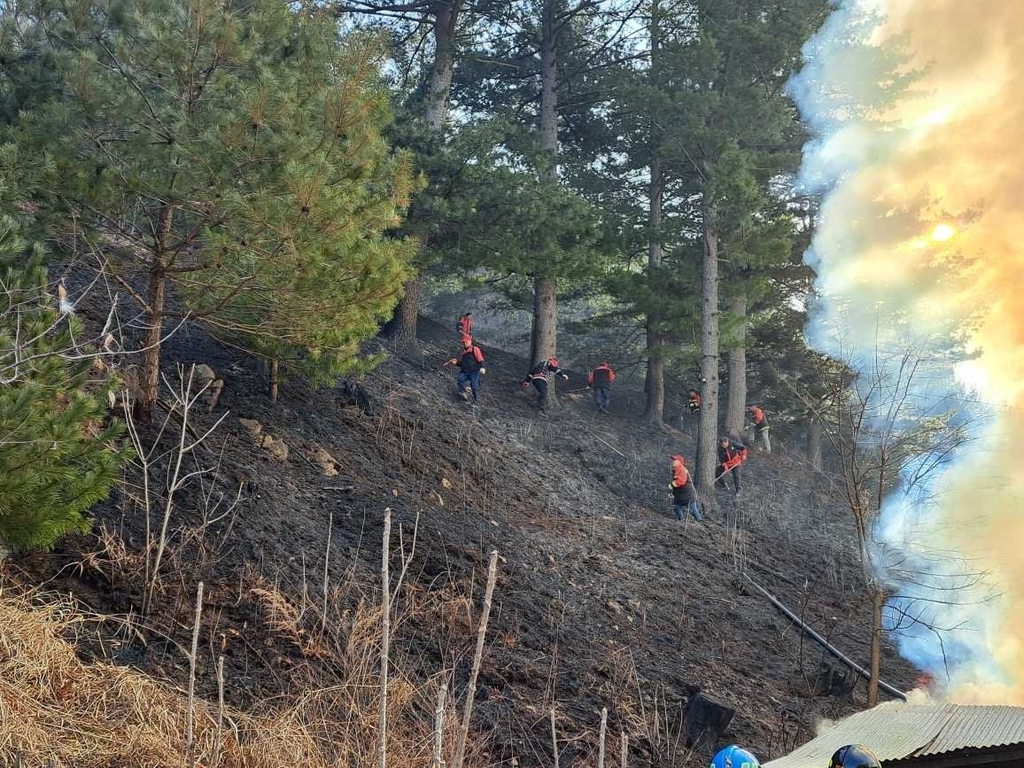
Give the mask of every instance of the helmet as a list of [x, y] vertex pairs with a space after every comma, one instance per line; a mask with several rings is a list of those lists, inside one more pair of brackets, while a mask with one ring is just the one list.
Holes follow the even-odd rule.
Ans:
[[830, 761], [828, 768], [881, 768], [881, 762], [872, 751], [862, 745], [845, 745], [835, 752]]
[[685, 460], [684, 456], [679, 454], [675, 454], [670, 456], [670, 460], [677, 461], [685, 466]]
[[548, 359], [547, 364], [551, 367], [556, 368], [560, 367], [559, 361], [556, 357], [552, 357]]
[[731, 745], [723, 749], [716, 754], [712, 760], [710, 768], [760, 768], [760, 764], [755, 756], [748, 751], [735, 745]]
[[720, 443], [727, 442], [731, 442], [731, 438], [727, 436], [724, 435], [719, 437], [718, 442]]
[[472, 345], [472, 337], [469, 335], [462, 335], [462, 342], [463, 346], [467, 346], [467, 347]]

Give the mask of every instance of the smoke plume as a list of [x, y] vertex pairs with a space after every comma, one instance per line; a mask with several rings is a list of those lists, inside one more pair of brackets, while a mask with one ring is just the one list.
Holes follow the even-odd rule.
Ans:
[[[931, 356], [931, 372], [912, 395], [948, 411], [953, 391], [961, 418], [971, 410], [974, 441], [956, 453], [944, 471], [928, 481], [929, 505], [919, 496], [890, 498], [874, 531], [884, 550], [958, 552], [966, 570], [984, 571], [999, 595], [992, 601], [955, 595], [934, 602], [931, 619], [951, 632], [912, 631], [900, 638], [902, 652], [944, 684], [943, 694], [953, 701], [1024, 704], [1024, 467], [1019, 457], [1024, 451], [1024, 0], [842, 0], [818, 35], [805, 46], [805, 67], [789, 84], [813, 137], [806, 149], [800, 181], [807, 190], [825, 193], [819, 228], [806, 260], [817, 269], [819, 297], [807, 334], [817, 348], [867, 365], [876, 349], [911, 337], [954, 340], [971, 354], [958, 362]], [[936, 597], [942, 591], [939, 577], [898, 585], [904, 594]]]

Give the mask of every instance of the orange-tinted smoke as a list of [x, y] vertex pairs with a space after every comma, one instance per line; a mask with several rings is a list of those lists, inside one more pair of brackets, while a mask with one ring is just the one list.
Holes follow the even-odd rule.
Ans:
[[[1001, 595], [997, 601], [961, 611], [972, 627], [957, 636], [970, 645], [972, 662], [961, 668], [944, 694], [951, 700], [1024, 705], [1024, 0], [848, 0], [837, 13], [850, 19], [872, 10], [882, 15], [870, 38], [876, 53], [852, 52], [838, 23], [815, 43], [819, 69], [794, 88], [802, 109], [811, 125], [842, 124], [818, 135], [819, 144], [809, 150], [804, 171], [832, 179], [836, 187], [824, 205], [815, 247], [822, 294], [847, 308], [846, 344], [871, 345], [878, 329], [869, 328], [872, 310], [882, 301], [905, 308], [910, 325], [923, 333], [953, 325], [961, 330], [979, 356], [959, 370], [974, 398], [1001, 406], [978, 445], [940, 479], [941, 503], [932, 533], [936, 547], [951, 545], [963, 552], [972, 568], [988, 572], [988, 581]], [[875, 85], [885, 76], [884, 51], [904, 50], [903, 72], [918, 71], [908, 91], [883, 107]], [[847, 105], [829, 117], [827, 92], [833, 87], [869, 108], [862, 115]], [[1002, 674], [991, 675], [994, 660]]]

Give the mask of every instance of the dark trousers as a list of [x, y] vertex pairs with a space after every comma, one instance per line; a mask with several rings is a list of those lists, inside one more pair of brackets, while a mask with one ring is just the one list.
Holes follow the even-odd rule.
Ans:
[[547, 398], [548, 386], [548, 381], [544, 378], [537, 377], [532, 379], [532, 386], [538, 391], [538, 404], [541, 410], [545, 410]]
[[598, 386], [594, 388], [594, 396], [595, 402], [599, 410], [606, 410], [610, 403], [610, 388], [605, 386]]
[[723, 488], [727, 488], [726, 477], [732, 475], [735, 491], [738, 492], [741, 490], [741, 479], [738, 465], [727, 472], [721, 464], [716, 468], [716, 485]]
[[472, 393], [473, 401], [477, 402], [478, 391], [479, 387], [479, 371], [469, 372], [459, 372], [457, 379], [457, 388], [460, 394], [464, 394], [465, 390], [465, 385], [469, 383]]

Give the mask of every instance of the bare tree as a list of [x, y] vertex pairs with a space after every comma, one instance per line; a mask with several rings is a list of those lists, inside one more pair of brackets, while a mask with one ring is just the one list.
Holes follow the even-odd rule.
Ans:
[[[918, 505], [930, 503], [931, 479], [948, 465], [955, 451], [969, 439], [969, 421], [956, 415], [955, 402], [947, 399], [948, 411], [941, 414], [934, 406], [943, 402], [933, 388], [949, 362], [923, 344], [906, 343], [888, 347], [879, 342], [869, 360], [820, 360], [818, 377], [826, 395], [820, 399], [795, 388], [831, 448], [840, 471], [835, 490], [852, 514], [865, 582], [872, 606], [868, 706], [876, 706], [878, 698], [883, 633], [923, 627], [939, 636], [958, 627], [937, 625], [928, 607], [940, 603], [972, 600], [984, 574], [967, 571], [952, 553], [933, 553], [915, 544], [900, 550], [876, 538], [876, 524], [887, 503], [900, 503], [900, 495]], [[902, 595], [896, 585], [919, 587]]]

